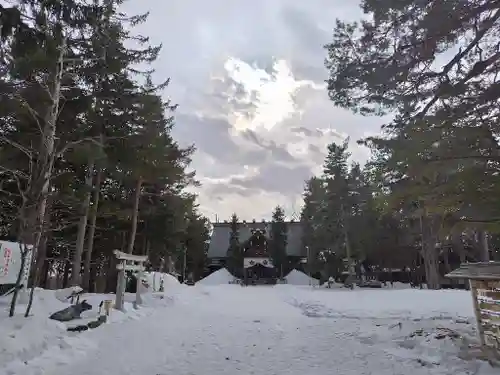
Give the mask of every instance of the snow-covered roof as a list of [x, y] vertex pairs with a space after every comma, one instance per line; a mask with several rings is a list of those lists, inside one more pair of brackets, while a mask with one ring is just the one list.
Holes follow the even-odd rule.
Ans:
[[482, 262], [480, 263], [467, 263], [463, 264], [455, 270], [447, 274], [446, 277], [451, 278], [465, 279], [484, 280], [500, 280], [500, 262]]

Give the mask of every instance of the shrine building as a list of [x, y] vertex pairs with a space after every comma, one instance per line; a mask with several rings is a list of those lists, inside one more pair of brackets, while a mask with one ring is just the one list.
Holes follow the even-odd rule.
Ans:
[[[270, 236], [271, 228], [271, 222], [261, 221], [263, 222], [253, 221], [249, 222], [243, 221], [239, 223], [239, 241], [243, 248], [243, 265], [245, 276], [267, 277], [275, 272], [267, 245]], [[209, 272], [213, 272], [226, 266], [228, 256], [228, 252], [231, 229], [231, 222], [222, 222], [212, 223], [213, 230], [207, 256], [209, 259]], [[294, 221], [286, 222], [287, 230], [287, 250], [288, 260], [293, 264], [298, 263], [305, 256], [302, 246], [302, 226], [300, 222]]]

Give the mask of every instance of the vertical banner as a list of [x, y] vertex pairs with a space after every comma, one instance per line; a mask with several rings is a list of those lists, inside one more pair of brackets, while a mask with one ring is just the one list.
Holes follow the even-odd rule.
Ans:
[[[22, 252], [20, 243], [4, 241], [0, 241], [0, 285], [7, 284], [15, 284], [21, 267]], [[32, 245], [28, 246], [29, 251], [27, 255], [21, 283], [25, 283], [28, 277], [31, 264], [32, 252]]]

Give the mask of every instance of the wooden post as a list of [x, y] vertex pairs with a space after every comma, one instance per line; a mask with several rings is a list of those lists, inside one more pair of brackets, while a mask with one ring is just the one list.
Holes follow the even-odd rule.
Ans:
[[[122, 311], [123, 311], [124, 307], [124, 295], [126, 287], [125, 278], [125, 267], [121, 267], [123, 268], [119, 270], [118, 274], [117, 287], [116, 294], [115, 309]], [[118, 264], [124, 266], [125, 261], [123, 261]]]
[[473, 301], [474, 314], [475, 314], [477, 328], [480, 342], [483, 347], [485, 346], [485, 339], [484, 330], [482, 325], [482, 321], [480, 309], [478, 300], [477, 283], [477, 282], [473, 280], [469, 280], [469, 284]]
[[105, 300], [103, 304], [106, 317], [107, 316], [111, 315], [110, 314], [110, 310], [112, 305], [112, 301], [110, 300]]
[[135, 303], [137, 309], [137, 306], [142, 304], [141, 292], [143, 288], [142, 281], [142, 277], [143, 273], [141, 267], [138, 271], [137, 276], [136, 296]]

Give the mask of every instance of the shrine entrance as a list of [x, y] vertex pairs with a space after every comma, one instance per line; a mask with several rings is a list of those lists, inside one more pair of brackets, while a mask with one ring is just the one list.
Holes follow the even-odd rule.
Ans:
[[114, 249], [114, 254], [119, 262], [116, 267], [118, 271], [118, 275], [115, 305], [115, 309], [123, 311], [124, 309], [124, 299], [126, 287], [126, 272], [128, 271], [137, 272], [137, 277], [136, 298], [133, 306], [136, 307], [142, 303], [141, 292], [143, 288], [141, 280], [142, 280], [142, 275], [144, 271], [144, 263], [147, 261], [148, 257], [129, 254]]
[[265, 229], [251, 229], [251, 236], [244, 245], [243, 274], [244, 272], [244, 285], [251, 285], [276, 284], [276, 273], [270, 255], [268, 247], [268, 241]]
[[244, 263], [244, 285], [255, 285], [276, 284], [276, 279], [275, 270], [270, 260], [266, 258], [245, 258]]

